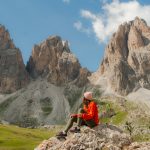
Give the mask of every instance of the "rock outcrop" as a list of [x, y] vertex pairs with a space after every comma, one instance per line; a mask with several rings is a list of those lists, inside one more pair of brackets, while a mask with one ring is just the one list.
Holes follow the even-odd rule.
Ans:
[[4, 26], [0, 25], [0, 65], [0, 93], [11, 93], [27, 85], [29, 78], [27, 71], [25, 70], [25, 66], [23, 62], [22, 56], [20, 50], [16, 48], [13, 42], [10, 38], [9, 32], [6, 30]]
[[51, 138], [42, 142], [35, 150], [133, 150], [139, 148], [139, 150], [142, 150], [143, 147], [144, 149], [143, 150], [148, 150], [150, 147], [150, 143], [132, 143], [130, 136], [122, 132], [118, 127], [111, 125], [105, 125], [101, 124], [93, 129], [87, 128], [89, 127], [84, 127], [81, 132], [82, 133], [69, 134], [66, 141], [61, 141], [54, 137]]
[[68, 43], [67, 41], [62, 41], [60, 37], [58, 36], [51, 36], [39, 45], [35, 45], [32, 51], [32, 56], [31, 56], [27, 65], [27, 69], [30, 75], [34, 78], [36, 78], [40, 76], [47, 78], [47, 80], [51, 83], [59, 86], [64, 84], [67, 83], [74, 81], [75, 84], [79, 86], [84, 86], [87, 82], [88, 81], [87, 76], [91, 74], [90, 73], [87, 69], [81, 67], [79, 62], [77, 58], [72, 54], [69, 48]]
[[126, 95], [131, 92], [141, 87], [145, 88], [150, 89], [150, 35], [150, 28], [143, 19], [136, 17], [135, 20], [120, 25], [116, 33], [114, 33], [110, 41], [105, 50], [105, 55], [100, 67], [94, 76], [98, 79], [93, 79], [97, 81], [101, 76], [107, 78], [107, 82], [113, 91], [122, 95]]
[[63, 141], [56, 139], [58, 138], [53, 137], [49, 139], [42, 142], [35, 150], [149, 150], [150, 148], [150, 142], [132, 142], [132, 138], [117, 127], [112, 125], [106, 125], [102, 124], [98, 126], [92, 129], [91, 129], [87, 127], [83, 127], [81, 133], [69, 134], [67, 138], [67, 140]]

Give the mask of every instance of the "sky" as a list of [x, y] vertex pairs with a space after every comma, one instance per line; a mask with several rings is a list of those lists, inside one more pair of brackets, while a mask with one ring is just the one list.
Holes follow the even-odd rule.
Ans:
[[148, 0], [95, 0], [0, 0], [0, 24], [4, 25], [9, 32], [11, 37], [16, 45], [21, 51], [23, 56], [24, 62], [26, 64], [31, 54], [34, 44], [38, 44], [45, 40], [49, 36], [56, 35], [60, 36], [64, 40], [68, 40], [72, 53], [74, 53], [79, 60], [80, 64], [88, 69], [93, 72], [97, 70], [104, 56], [104, 50], [110, 39], [112, 34], [116, 31], [119, 25], [125, 22], [132, 20], [137, 16], [144, 19], [150, 26], [150, 1]]

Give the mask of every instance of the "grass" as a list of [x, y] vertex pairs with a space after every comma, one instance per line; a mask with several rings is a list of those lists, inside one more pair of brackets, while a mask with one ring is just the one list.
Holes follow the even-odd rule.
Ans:
[[116, 125], [118, 125], [122, 123], [123, 121], [124, 123], [124, 121], [127, 116], [127, 112], [123, 111], [118, 111], [114, 117], [112, 117], [112, 123]]
[[39, 144], [44, 140], [49, 138], [55, 135], [58, 130], [58, 127], [57, 129], [49, 130], [48, 132], [48, 129], [33, 129], [21, 128], [16, 126], [8, 125], [0, 125], [0, 150], [32, 150]]
[[106, 113], [109, 105], [109, 109], [110, 109], [114, 110], [116, 114], [114, 116], [110, 117], [108, 117], [100, 118], [101, 122], [106, 123], [111, 123], [115, 125], [117, 125], [122, 124], [125, 120], [128, 114], [127, 112], [123, 110], [120, 106], [112, 102], [108, 101], [100, 101], [99, 103], [100, 109], [99, 107], [99, 112], [102, 113], [106, 111]]
[[140, 142], [144, 142], [142, 141], [146, 142], [150, 142], [150, 134], [137, 134], [132, 136], [133, 140], [133, 141]]

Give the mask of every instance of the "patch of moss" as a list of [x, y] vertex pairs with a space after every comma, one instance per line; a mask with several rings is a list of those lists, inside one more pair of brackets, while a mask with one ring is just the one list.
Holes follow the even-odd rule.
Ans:
[[118, 111], [115, 116], [112, 117], [112, 123], [116, 125], [118, 125], [124, 122], [125, 118], [126, 118], [128, 113], [124, 111]]
[[103, 117], [105, 118], [100, 118], [100, 122], [105, 123], [110, 123], [111, 119], [107, 117]]

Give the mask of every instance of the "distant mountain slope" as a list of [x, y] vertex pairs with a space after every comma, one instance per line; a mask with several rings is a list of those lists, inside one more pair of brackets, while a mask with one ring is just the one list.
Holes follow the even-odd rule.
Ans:
[[[56, 36], [49, 37], [39, 45], [35, 45], [33, 49], [32, 54], [26, 67], [27, 71], [24, 68], [22, 59], [20, 51], [12, 46], [15, 49], [0, 50], [0, 56], [5, 56], [10, 59], [6, 59], [4, 65], [0, 67], [0, 75], [6, 73], [2, 69], [6, 70], [8, 68], [13, 69], [14, 72], [11, 72], [11, 74], [5, 74], [6, 81], [9, 81], [7, 77], [10, 77], [11, 81], [16, 83], [16, 89], [14, 89], [13, 85], [8, 82], [4, 84], [4, 80], [0, 80], [2, 91], [11, 84], [10, 88], [15, 90], [6, 89], [6, 91], [12, 93], [7, 95], [4, 94], [0, 95], [0, 119], [5, 120], [11, 123], [17, 124], [24, 127], [31, 126], [36, 126], [42, 124], [56, 124], [63, 123], [73, 109], [80, 105], [78, 103], [86, 87], [89, 82], [87, 77], [92, 74], [86, 68], [82, 68], [78, 60], [75, 56], [70, 50], [67, 41], [63, 41], [60, 37]], [[23, 82], [27, 86], [21, 86]], [[21, 90], [16, 91], [17, 88]], [[5, 65], [9, 63], [9, 66]], [[28, 80], [30, 76], [30, 81]]]

